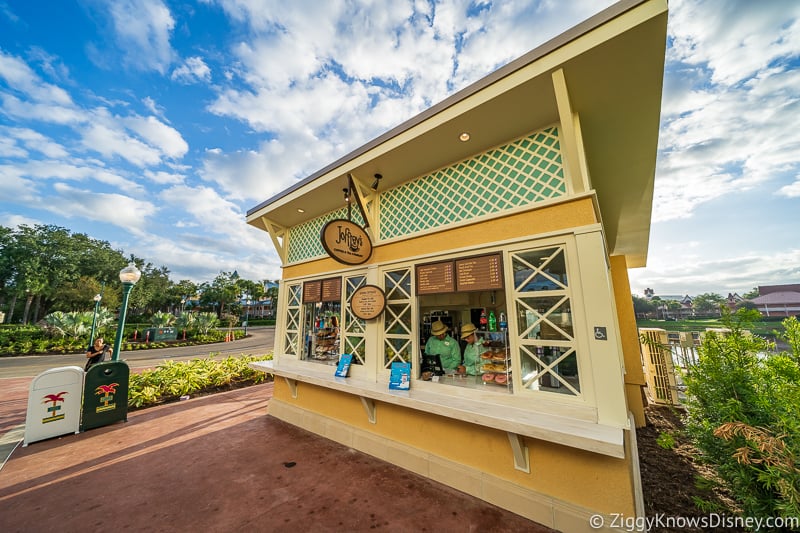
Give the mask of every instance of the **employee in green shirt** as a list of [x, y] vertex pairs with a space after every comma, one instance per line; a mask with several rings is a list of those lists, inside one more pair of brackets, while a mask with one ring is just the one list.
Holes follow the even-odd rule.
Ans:
[[480, 355], [487, 350], [477, 339], [475, 334], [476, 328], [472, 323], [468, 323], [461, 327], [461, 339], [467, 343], [464, 349], [464, 366], [466, 374], [471, 375], [481, 375], [480, 367], [482, 363]]
[[448, 328], [442, 321], [438, 320], [432, 324], [431, 331], [432, 335], [425, 344], [425, 353], [429, 355], [439, 355], [445, 373], [449, 374], [456, 373], [461, 363], [461, 354], [458, 342], [447, 334]]

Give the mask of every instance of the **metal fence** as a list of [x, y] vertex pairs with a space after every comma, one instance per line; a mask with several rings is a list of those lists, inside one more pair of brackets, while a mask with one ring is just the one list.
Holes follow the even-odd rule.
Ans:
[[688, 373], [697, 362], [701, 336], [701, 332], [673, 332], [658, 328], [639, 328], [640, 341], [643, 365], [646, 378], [648, 397], [652, 403], [667, 405], [680, 405], [685, 397], [684, 393], [685, 389], [682, 377]]

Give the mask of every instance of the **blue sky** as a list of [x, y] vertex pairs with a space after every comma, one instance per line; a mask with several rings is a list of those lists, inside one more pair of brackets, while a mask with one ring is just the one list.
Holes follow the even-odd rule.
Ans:
[[[0, 0], [0, 225], [54, 224], [107, 241], [114, 247], [169, 268], [173, 280], [211, 281], [219, 272], [236, 270], [246, 279], [278, 279], [280, 264], [267, 235], [244, 224], [248, 209], [613, 3], [599, 0], [539, 1], [342, 1], [202, 0], [197, 1], [129, 0], [65, 0], [54, 2]], [[797, 126], [800, 96], [800, 1], [671, 0], [660, 142], [648, 267], [629, 271], [634, 294], [652, 286], [658, 295], [742, 292], [761, 284], [800, 283], [800, 130]]]

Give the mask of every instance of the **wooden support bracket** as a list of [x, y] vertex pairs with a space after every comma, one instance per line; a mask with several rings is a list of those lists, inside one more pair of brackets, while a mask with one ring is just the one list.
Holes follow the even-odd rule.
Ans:
[[374, 400], [368, 397], [360, 396], [361, 401], [364, 408], [367, 414], [370, 423], [375, 424], [376, 422], [376, 408]]
[[297, 380], [288, 378], [289, 377], [284, 377], [285, 380], [290, 390], [291, 395], [293, 399], [297, 399]]
[[530, 473], [530, 461], [528, 448], [524, 445], [522, 436], [518, 434], [510, 432], [506, 432], [511, 446], [514, 459], [514, 465], [515, 469], [522, 471], [526, 473]]

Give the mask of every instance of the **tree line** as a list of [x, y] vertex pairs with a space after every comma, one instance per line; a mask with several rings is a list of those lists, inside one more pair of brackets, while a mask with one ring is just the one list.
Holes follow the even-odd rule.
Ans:
[[[679, 301], [673, 300], [663, 300], [659, 297], [655, 296], [649, 299], [635, 295], [633, 295], [634, 312], [638, 315], [644, 315], [657, 314], [658, 310], [663, 307], [671, 314], [681, 310], [683, 306]], [[703, 293], [692, 298], [692, 308], [699, 316], [721, 316], [720, 308], [727, 306], [727, 299], [721, 295], [716, 293]], [[759, 296], [758, 289], [754, 287], [753, 291], [744, 294], [743, 301], [738, 303], [734, 309], [755, 309], [757, 306], [748, 300]]]
[[254, 300], [277, 296], [277, 287], [270, 288], [270, 280], [253, 281], [240, 278], [237, 273], [221, 272], [214, 280], [197, 284], [189, 280], [172, 281], [169, 277], [170, 271], [166, 266], [156, 266], [142, 258], [113, 249], [108, 242], [92, 238], [82, 233], [73, 233], [68, 229], [52, 225], [21, 225], [15, 228], [0, 226], [0, 312], [5, 313], [5, 323], [36, 323], [45, 316], [56, 311], [73, 312], [93, 310], [95, 294], [102, 294], [101, 306], [110, 309], [118, 309], [122, 298], [122, 289], [118, 272], [131, 261], [143, 273], [129, 297], [130, 314], [149, 315], [161, 311], [175, 311], [183, 308], [186, 302], [199, 298], [199, 306], [218, 314], [239, 314], [239, 301], [244, 296]]

